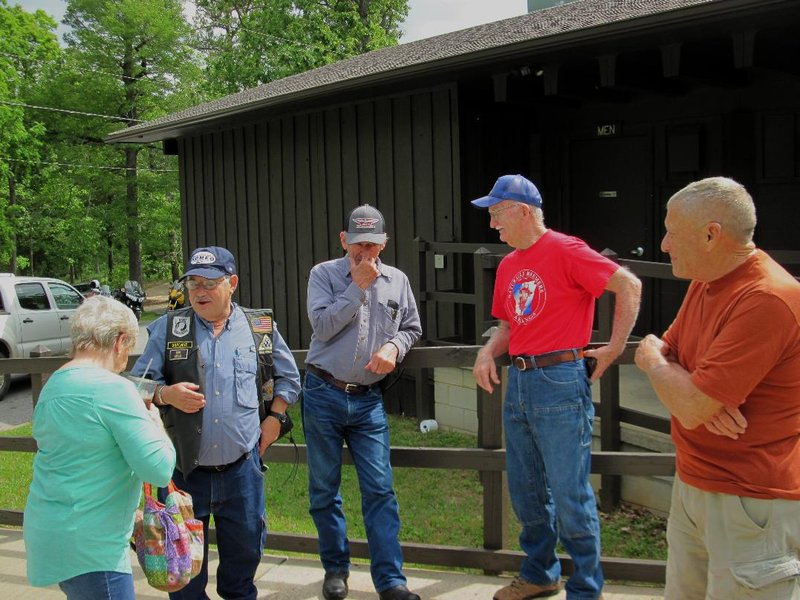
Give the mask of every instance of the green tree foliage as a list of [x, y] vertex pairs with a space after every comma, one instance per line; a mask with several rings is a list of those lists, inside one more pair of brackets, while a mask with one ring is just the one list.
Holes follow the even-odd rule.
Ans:
[[16, 269], [16, 232], [18, 228], [17, 220], [24, 217], [24, 208], [17, 202], [26, 180], [35, 170], [39, 160], [45, 131], [43, 124], [28, 114], [23, 105], [28, 102], [31, 87], [39, 84], [42, 80], [42, 68], [59, 56], [60, 52], [54, 32], [55, 22], [42, 11], [27, 13], [18, 6], [9, 6], [6, 0], [0, 0], [0, 71], [0, 268]]
[[110, 132], [195, 105], [215, 96], [282, 77], [397, 42], [408, 7], [404, 0], [198, 0], [194, 29], [184, 20], [182, 0], [67, 0], [65, 48], [58, 45], [54, 32], [55, 22], [43, 12], [30, 13], [0, 0], [0, 155], [0, 269], [83, 281], [94, 278], [118, 287], [127, 278], [143, 280], [176, 276], [181, 265], [180, 206], [176, 156], [165, 156], [160, 145], [108, 145], [103, 141]]
[[206, 57], [208, 91], [213, 95], [221, 95], [238, 91], [380, 48], [397, 44], [401, 33], [400, 27], [408, 12], [408, 0], [197, 0], [195, 21], [198, 47]]
[[[71, 27], [67, 48], [60, 48], [52, 31], [56, 23], [41, 10], [32, 14], [0, 2], [0, 123], [0, 268], [79, 280], [97, 277], [116, 285], [128, 278], [162, 277], [169, 273], [176, 253], [165, 251], [157, 232], [171, 244], [181, 226], [177, 199], [177, 160], [163, 155], [160, 146], [109, 146], [103, 142], [106, 135], [125, 126], [183, 108], [199, 99], [193, 89], [200, 72], [184, 39], [190, 30], [183, 17], [181, 0], [74, 0], [68, 3], [67, 19]], [[13, 189], [14, 205], [10, 206], [5, 189]], [[149, 259], [141, 260], [140, 247]]]
[[[184, 41], [189, 31], [184, 19], [180, 0], [69, 0], [64, 22], [72, 28], [66, 38], [75, 65], [90, 74], [73, 83], [74, 93], [97, 112], [118, 117], [129, 126], [143, 120], [154, 118], [164, 113], [164, 97], [168, 95], [175, 82], [182, 79], [184, 65], [192, 63], [185, 50]], [[121, 154], [116, 165], [124, 168], [125, 195], [114, 194], [110, 202], [124, 200], [124, 206], [129, 278], [142, 280], [141, 233], [144, 225], [140, 209], [140, 193], [145, 192], [137, 175], [141, 146], [132, 145], [114, 149]], [[102, 136], [119, 127], [118, 123], [106, 122], [96, 130]], [[119, 230], [107, 232], [113, 236], [119, 235]]]

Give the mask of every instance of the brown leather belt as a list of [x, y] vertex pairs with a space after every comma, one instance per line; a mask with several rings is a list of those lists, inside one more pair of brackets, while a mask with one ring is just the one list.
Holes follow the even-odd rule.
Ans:
[[531, 356], [511, 356], [511, 363], [521, 371], [547, 367], [567, 362], [575, 361], [583, 358], [583, 350], [575, 348], [567, 350], [557, 351]]
[[379, 384], [368, 385], [345, 382], [337, 379], [330, 373], [312, 364], [307, 364], [306, 369], [335, 387], [339, 388], [349, 394], [357, 395], [361, 395], [365, 394], [377, 386]]
[[236, 460], [230, 463], [222, 465], [198, 465], [195, 469], [200, 471], [216, 473], [214, 472], [223, 472], [249, 458], [251, 453], [247, 452], [241, 456]]

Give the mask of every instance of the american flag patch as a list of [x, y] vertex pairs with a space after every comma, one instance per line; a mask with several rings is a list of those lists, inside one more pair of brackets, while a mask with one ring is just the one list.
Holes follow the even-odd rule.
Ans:
[[260, 333], [272, 333], [272, 321], [271, 317], [258, 317], [251, 320], [251, 328], [253, 332]]

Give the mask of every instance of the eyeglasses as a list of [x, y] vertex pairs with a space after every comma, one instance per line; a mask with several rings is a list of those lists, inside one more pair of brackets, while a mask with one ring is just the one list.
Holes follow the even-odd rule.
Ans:
[[497, 218], [498, 215], [503, 212], [510, 209], [515, 207], [518, 206], [518, 203], [513, 203], [511, 204], [506, 206], [502, 208], [494, 210], [489, 210], [488, 212], [491, 218]]
[[188, 279], [183, 283], [188, 290], [194, 290], [200, 287], [206, 290], [211, 290], [215, 289], [224, 281], [229, 281], [230, 277], [226, 276], [221, 278], [211, 280], [207, 279], [200, 281], [193, 279]]

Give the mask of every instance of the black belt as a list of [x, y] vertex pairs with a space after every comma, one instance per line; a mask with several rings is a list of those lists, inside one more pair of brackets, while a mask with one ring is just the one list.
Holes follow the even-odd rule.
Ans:
[[557, 351], [531, 356], [511, 356], [512, 364], [521, 371], [546, 367], [567, 362], [576, 361], [583, 358], [583, 350], [574, 348], [567, 350]]
[[358, 395], [363, 395], [375, 388], [379, 384], [368, 385], [344, 382], [337, 379], [330, 373], [312, 364], [307, 364], [305, 369], [319, 377], [328, 383], [344, 391], [349, 394]]
[[230, 463], [222, 465], [199, 465], [195, 468], [200, 471], [216, 473], [219, 472], [223, 472], [249, 458], [251, 454], [249, 451], [241, 456], [236, 460]]

